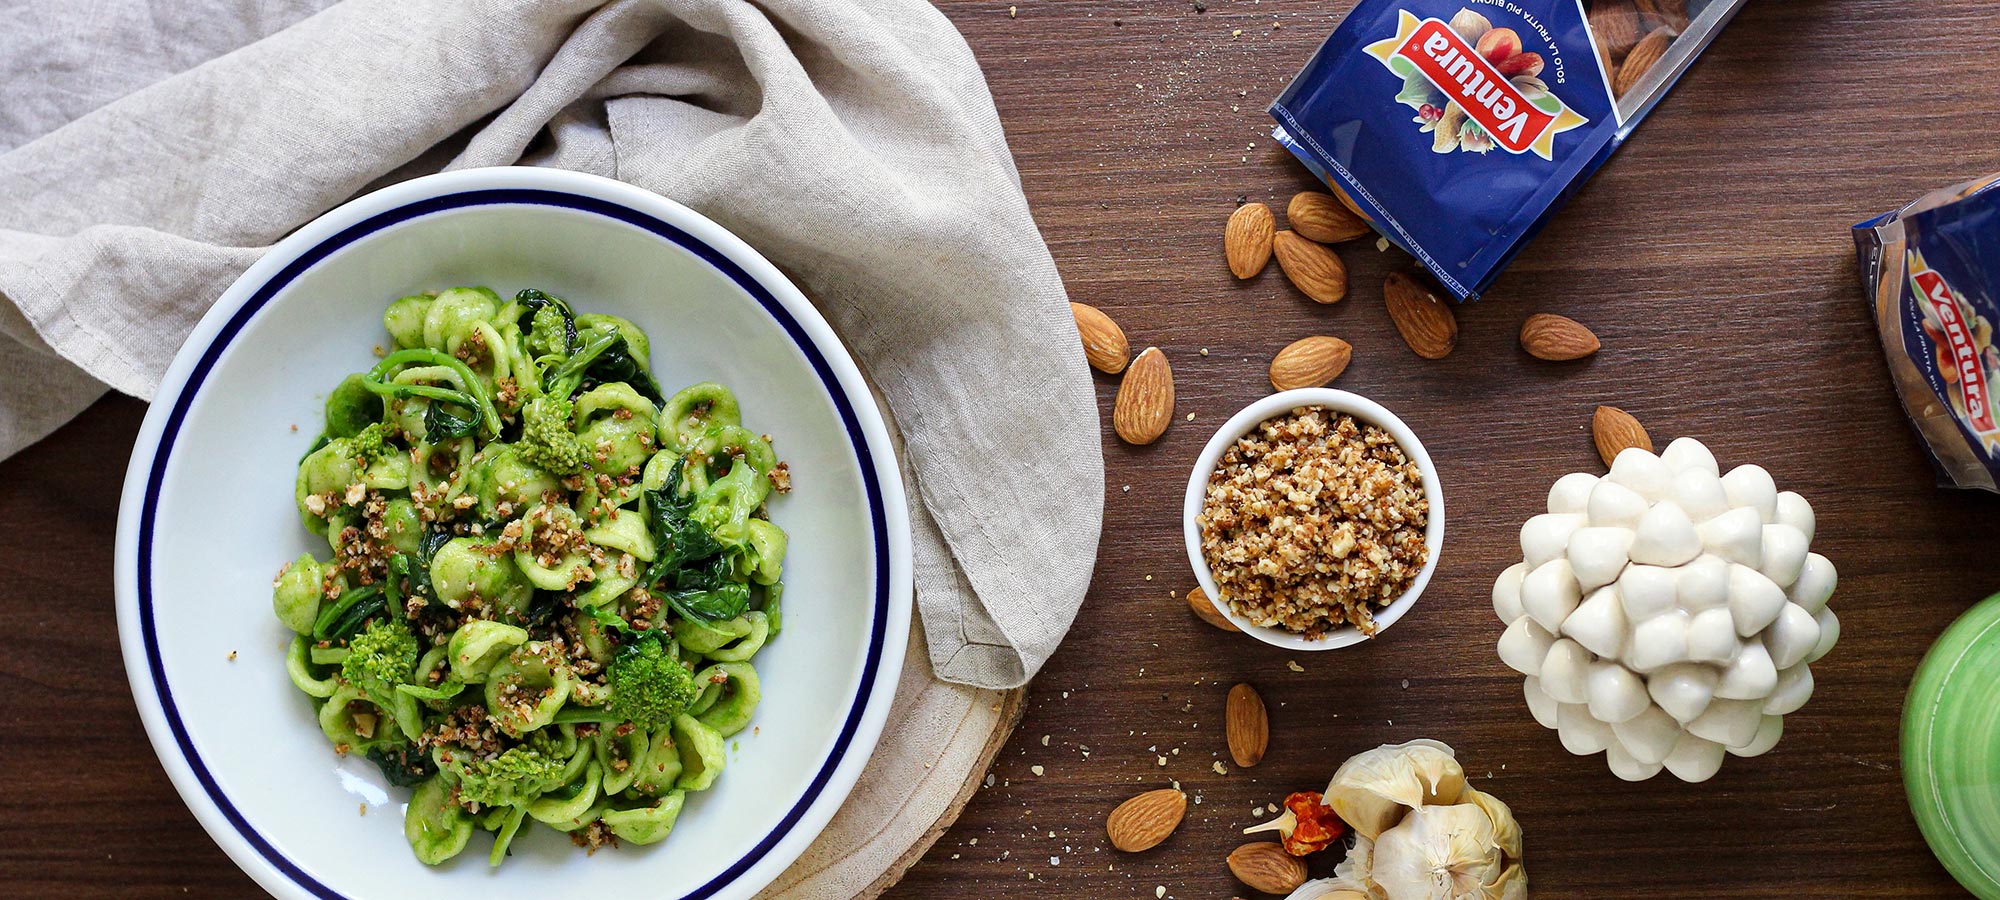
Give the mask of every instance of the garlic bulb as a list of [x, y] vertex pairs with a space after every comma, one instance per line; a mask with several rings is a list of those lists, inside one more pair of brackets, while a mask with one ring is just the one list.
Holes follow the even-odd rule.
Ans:
[[1622, 451], [1602, 479], [1579, 472], [1559, 478], [1548, 494], [1547, 514], [1532, 517], [1520, 532], [1524, 561], [1509, 568], [1494, 588], [1494, 608], [1507, 628], [1497, 647], [1504, 663], [1526, 676], [1526, 700], [1538, 723], [1557, 731], [1563, 747], [1581, 756], [1603, 751], [1613, 772], [1625, 780], [1644, 780], [1664, 769], [1689, 782], [1711, 778], [1726, 755], [1755, 756], [1770, 750], [1782, 734], [1781, 717], [1805, 705], [1814, 687], [1809, 666], [1832, 648], [1840, 624], [1826, 604], [1838, 581], [1832, 563], [1809, 549], [1818, 524], [1810, 504], [1796, 492], [1778, 491], [1769, 471], [1750, 464], [1722, 473], [1711, 452], [1698, 441], [1681, 437], [1656, 456], [1638, 447]]
[[1324, 794], [1325, 799], [1356, 832], [1355, 844], [1330, 878], [1307, 882], [1291, 894], [1287, 900], [1526, 900], [1527, 880], [1522, 861], [1522, 833], [1509, 808], [1498, 799], [1470, 787], [1450, 747], [1437, 741], [1417, 740], [1403, 744], [1382, 746], [1352, 757], [1339, 768]]

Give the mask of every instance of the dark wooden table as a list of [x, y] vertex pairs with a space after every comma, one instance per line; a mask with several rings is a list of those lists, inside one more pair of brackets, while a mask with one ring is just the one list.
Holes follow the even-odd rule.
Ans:
[[[1099, 377], [1109, 484], [1097, 580], [1068, 642], [1032, 687], [1024, 723], [962, 818], [890, 897], [1183, 897], [1249, 896], [1221, 864], [1254, 806], [1322, 785], [1342, 758], [1380, 743], [1429, 736], [1455, 745], [1478, 786], [1510, 802], [1525, 829], [1533, 895], [1544, 898], [1963, 897], [1926, 849], [1907, 812], [1897, 760], [1897, 723], [1907, 678], [1934, 636], [1969, 604], [2000, 588], [2000, 498], [1940, 491], [1892, 396], [1854, 276], [1847, 226], [1927, 190], [2000, 167], [1991, 124], [2000, 104], [1983, 74], [1995, 60], [1987, 3], [1752, 3], [1643, 127], [1482, 301], [1461, 311], [1462, 343], [1448, 360], [1424, 362], [1400, 344], [1380, 304], [1380, 279], [1400, 258], [1360, 243], [1343, 248], [1356, 290], [1331, 309], [1307, 302], [1273, 270], [1249, 284], [1232, 281], [1220, 260], [1220, 225], [1240, 197], [1281, 203], [1311, 180], [1269, 137], [1264, 107], [1348, 7], [1279, 0], [1077, 1], [948, 2], [944, 5], [984, 62], [1032, 204], [1074, 297], [1110, 311], [1138, 347], [1157, 344], [1173, 360], [1182, 417], [1156, 446], [1130, 449], [1109, 437], [1112, 380]], [[1756, 461], [1817, 506], [1820, 550], [1839, 566], [1843, 641], [1815, 670], [1818, 692], [1767, 757], [1728, 761], [1708, 784], [1618, 782], [1598, 758], [1573, 758], [1527, 716], [1518, 678], [1496, 660], [1489, 583], [1518, 553], [1514, 533], [1559, 474], [1598, 466], [1586, 429], [1599, 402], [1634, 411], [1659, 438], [1698, 436], [1728, 465]], [[256, 891], [195, 825], [158, 768], [134, 712], [118, 655], [109, 576], [117, 491], [142, 406], [112, 398], [0, 470], [0, 896], [248, 896]], [[1325, 332], [1352, 342], [1356, 359], [1337, 383], [1395, 408], [1424, 438], [1442, 473], [1451, 523], [1438, 575], [1415, 613], [1375, 643], [1335, 653], [1295, 656], [1199, 625], [1174, 596], [1191, 585], [1180, 537], [1180, 491], [1195, 454], [1219, 421], [1265, 391], [1269, 354], [1292, 339]], [[1103, 815], [1126, 795], [1175, 780], [1200, 800], [1172, 840], [1143, 856], [1116, 855], [1103, 840]], [[1237, 680], [1257, 684], [1273, 709], [1273, 748], [1260, 768], [1217, 774], [1223, 694]], [[1541, 364], [1514, 346], [1520, 320], [1543, 309], [1580, 318], [1604, 338], [1605, 351], [1583, 364]]]

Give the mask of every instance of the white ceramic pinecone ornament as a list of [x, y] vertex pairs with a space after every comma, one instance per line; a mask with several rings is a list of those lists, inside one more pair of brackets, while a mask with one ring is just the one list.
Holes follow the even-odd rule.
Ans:
[[1839, 634], [1838, 620], [1826, 604], [1838, 581], [1833, 564], [1809, 549], [1816, 528], [1812, 508], [1798, 493], [1779, 492], [1767, 470], [1748, 464], [1722, 474], [1710, 450], [1694, 439], [1680, 438], [1658, 455], [1634, 447], [1619, 453], [1606, 477], [1574, 472], [1559, 479], [1549, 491], [1548, 512], [1524, 523], [1520, 537], [1524, 560], [1501, 573], [1493, 589], [1494, 609], [1506, 627], [1497, 645], [1502, 661], [1524, 675], [1527, 704], [1539, 724], [1557, 731], [1563, 746], [1579, 756], [1605, 751], [1610, 769], [1625, 781], [1645, 780], [1665, 769], [1688, 783], [1704, 781], [1716, 774], [1725, 755], [1758, 756], [1774, 747], [1782, 733], [1782, 716], [1803, 707], [1814, 686], [1809, 664], [1828, 653]]

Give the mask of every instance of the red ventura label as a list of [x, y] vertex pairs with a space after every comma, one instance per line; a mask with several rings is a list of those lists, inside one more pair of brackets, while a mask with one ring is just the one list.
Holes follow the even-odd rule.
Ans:
[[1913, 261], [1911, 279], [1937, 318], [1945, 349], [1959, 373], [1958, 392], [1966, 413], [1966, 420], [1973, 430], [1982, 434], [1994, 432], [1996, 425], [1983, 364], [1970, 327], [1963, 315], [1963, 308], [1945, 280], [1935, 271], [1922, 266], [1921, 257], [1915, 257]]
[[1403, 41], [1394, 54], [1412, 62], [1427, 79], [1465, 110], [1466, 114], [1510, 153], [1527, 152], [1556, 120], [1557, 115], [1534, 107], [1512, 84], [1444, 22], [1428, 18]]

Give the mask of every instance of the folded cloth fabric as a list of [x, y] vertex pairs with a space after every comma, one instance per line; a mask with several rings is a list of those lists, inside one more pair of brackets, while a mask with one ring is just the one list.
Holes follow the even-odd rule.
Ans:
[[19, 27], [0, 29], [0, 79], [10, 85], [0, 130], [0, 396], [0, 457], [42, 437], [108, 387], [147, 398], [190, 327], [245, 266], [299, 224], [371, 187], [434, 170], [519, 163], [567, 167], [629, 181], [691, 206], [737, 233], [800, 280], [879, 386], [904, 434], [920, 613], [938, 678], [985, 687], [1018, 686], [1038, 671], [1071, 623], [1090, 576], [1101, 522], [1103, 478], [1093, 394], [1059, 276], [1029, 214], [993, 104], [969, 47], [936, 9], [918, 0], [350, 0], [329, 6], [253, 0], [164, 14], [145, 0], [115, 0], [78, 23], [56, 3], [19, 11]]

